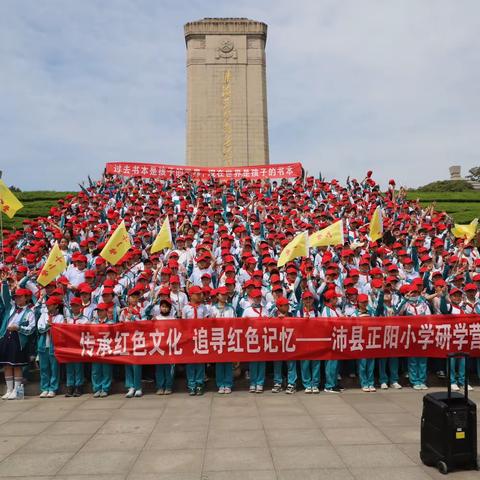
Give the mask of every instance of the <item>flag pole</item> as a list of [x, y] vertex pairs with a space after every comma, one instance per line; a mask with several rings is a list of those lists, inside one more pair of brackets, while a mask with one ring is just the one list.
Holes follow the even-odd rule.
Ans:
[[[0, 236], [1, 254], [1, 258], [3, 264], [4, 262], [4, 257], [3, 232], [3, 212], [0, 211]], [[2, 170], [0, 170], [0, 180], [2, 177]]]

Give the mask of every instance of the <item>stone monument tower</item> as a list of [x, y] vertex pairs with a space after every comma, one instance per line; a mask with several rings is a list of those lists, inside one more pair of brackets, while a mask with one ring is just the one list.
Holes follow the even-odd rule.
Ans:
[[265, 48], [267, 33], [267, 24], [243, 18], [206, 18], [202, 20], [186, 23], [184, 30], [187, 52], [187, 136], [186, 149], [187, 165], [196, 166], [239, 166], [269, 164]]

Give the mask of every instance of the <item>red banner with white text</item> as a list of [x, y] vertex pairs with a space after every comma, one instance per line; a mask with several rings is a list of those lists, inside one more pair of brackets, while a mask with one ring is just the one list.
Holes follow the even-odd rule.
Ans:
[[394, 357], [446, 357], [447, 353], [462, 352], [469, 353], [473, 356], [480, 356], [480, 315], [439, 316], [308, 318], [224, 318], [141, 321], [129, 323], [96, 325], [90, 324], [82, 325], [52, 324], [55, 356], [59, 362], [92, 362], [148, 364], [163, 364], [233, 362], [315, 359], [319, 360]]
[[301, 163], [276, 164], [252, 166], [232, 167], [203, 167], [179, 166], [159, 164], [139, 163], [117, 162], [106, 163], [106, 173], [124, 176], [161, 179], [165, 179], [173, 177], [180, 177], [186, 174], [194, 179], [203, 180], [208, 180], [212, 178], [224, 180], [238, 180], [243, 178], [252, 180], [261, 179], [294, 178], [302, 176], [302, 167]]

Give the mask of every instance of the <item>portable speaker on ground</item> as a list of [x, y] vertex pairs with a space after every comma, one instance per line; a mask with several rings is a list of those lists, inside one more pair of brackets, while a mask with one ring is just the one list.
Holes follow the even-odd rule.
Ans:
[[[447, 392], [438, 392], [425, 395], [423, 399], [423, 409], [421, 421], [421, 447], [420, 456], [422, 461], [425, 465], [437, 467], [440, 472], [444, 474], [454, 470], [467, 470], [478, 469], [477, 452], [477, 427], [476, 404], [468, 398], [468, 354], [457, 353], [448, 355], [447, 368], [447, 374], [448, 388]], [[450, 377], [450, 358], [465, 358], [465, 378], [464, 395], [451, 392]]]

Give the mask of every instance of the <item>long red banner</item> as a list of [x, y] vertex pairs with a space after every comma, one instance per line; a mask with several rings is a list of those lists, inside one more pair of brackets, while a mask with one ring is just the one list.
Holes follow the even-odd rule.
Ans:
[[267, 165], [233, 167], [203, 167], [179, 166], [160, 164], [119, 162], [106, 163], [106, 173], [124, 176], [129, 176], [148, 178], [165, 179], [173, 177], [180, 177], [186, 174], [190, 175], [193, 179], [206, 180], [213, 178], [227, 180], [233, 179], [238, 180], [242, 178], [252, 179], [296, 178], [302, 176], [302, 163], [273, 164]]
[[186, 319], [159, 321], [149, 321], [104, 325], [78, 325], [56, 324], [52, 325], [55, 354], [59, 362], [82, 362], [131, 363], [140, 364], [230, 362], [317, 359], [350, 359], [392, 357], [444, 357], [449, 353], [462, 351], [480, 357], [480, 315], [440, 316], [311, 318], [276, 318]]

